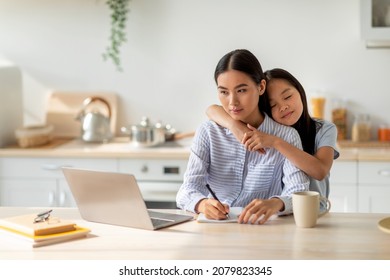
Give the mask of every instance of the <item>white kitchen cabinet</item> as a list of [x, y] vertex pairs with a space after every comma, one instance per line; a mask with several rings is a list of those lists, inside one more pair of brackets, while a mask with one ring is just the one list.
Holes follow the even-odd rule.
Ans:
[[358, 191], [358, 174], [357, 176], [358, 168], [357, 161], [339, 161], [335, 160], [333, 164], [332, 168], [330, 172], [330, 193], [329, 198], [331, 202], [331, 212], [357, 212], [358, 206], [358, 199], [357, 195]]
[[188, 160], [168, 159], [119, 159], [119, 172], [133, 174], [136, 178], [142, 194], [145, 200], [149, 202], [153, 202], [160, 201], [170, 203], [172, 206], [175, 205], [177, 191], [182, 184], [185, 170], [187, 166]]
[[7, 158], [0, 158], [0, 206], [53, 206], [66, 207], [75, 206], [75, 202], [62, 173], [61, 167], [72, 167], [110, 171], [117, 171], [117, 159], [95, 159], [73, 158], [28, 158], [11, 157]]
[[47, 207], [56, 205], [55, 199], [57, 191], [56, 181], [52, 179], [35, 179], [37, 180], [29, 179], [15, 179], [12, 178], [8, 179], [0, 179], [0, 206], [22, 206], [31, 207], [40, 206]]
[[359, 212], [382, 213], [390, 213], [390, 162], [383, 162], [367, 161], [365, 162], [359, 162], [358, 178], [359, 182], [359, 191], [358, 195], [359, 207]]

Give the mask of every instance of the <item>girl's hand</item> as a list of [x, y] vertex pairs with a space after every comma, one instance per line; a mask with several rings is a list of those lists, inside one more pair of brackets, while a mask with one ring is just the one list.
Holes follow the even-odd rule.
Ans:
[[229, 206], [226, 204], [222, 204], [216, 200], [212, 198], [207, 198], [209, 199], [204, 199], [199, 202], [197, 208], [198, 212], [203, 213], [205, 214], [206, 218], [211, 219], [218, 220], [222, 220], [227, 219], [227, 215], [229, 212]]
[[250, 151], [258, 151], [264, 154], [265, 154], [265, 148], [269, 148], [272, 147], [272, 146], [275, 136], [258, 131], [258, 130], [249, 124], [247, 125], [250, 130], [249, 132], [245, 133], [245, 134], [242, 140], [242, 144], [244, 144], [246, 149]]
[[254, 200], [245, 207], [239, 217], [238, 222], [240, 223], [263, 224], [274, 214], [280, 211], [285, 207], [283, 201], [277, 198], [272, 198], [267, 200], [257, 199]]

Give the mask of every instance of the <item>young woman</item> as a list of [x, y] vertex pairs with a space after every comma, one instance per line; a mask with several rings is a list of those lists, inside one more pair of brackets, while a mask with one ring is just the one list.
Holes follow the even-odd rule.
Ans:
[[[225, 219], [230, 207], [235, 206], [245, 207], [239, 218], [239, 223], [264, 223], [274, 214], [288, 214], [292, 212], [291, 196], [293, 192], [308, 190], [309, 180], [306, 174], [300, 170], [275, 149], [268, 151], [265, 155], [245, 149], [228, 130], [211, 121], [206, 121], [198, 129], [194, 137], [187, 169], [184, 177], [184, 181], [177, 195], [177, 204], [179, 208], [198, 213], [204, 213], [208, 219]], [[263, 96], [266, 84], [265, 77], [260, 64], [256, 57], [247, 50], [236, 50], [227, 54], [219, 61], [214, 75], [218, 91], [218, 96], [224, 111], [232, 119], [249, 124], [260, 131], [268, 134], [272, 133], [298, 149], [302, 147], [298, 133], [292, 128], [278, 124], [262, 112]], [[210, 187], [222, 203], [213, 198], [206, 185]]]
[[[257, 130], [251, 124], [241, 121], [235, 120], [225, 113], [224, 110], [217, 105], [213, 105], [208, 108], [207, 113], [210, 118], [221, 125], [230, 129], [238, 140], [250, 151], [258, 151], [261, 153], [266, 153], [270, 151], [268, 148], [276, 149], [310, 177], [310, 190], [318, 191], [322, 196], [329, 197], [329, 175], [333, 160], [340, 156], [336, 148], [337, 130], [334, 124], [325, 120], [311, 118], [308, 112], [306, 96], [304, 89], [298, 80], [291, 74], [285, 70], [277, 68], [265, 72], [267, 85], [265, 95], [266, 102], [264, 106], [265, 113], [272, 117], [278, 123], [295, 128], [299, 132], [303, 147], [303, 151], [287, 142], [273, 133], [265, 133]], [[327, 205], [321, 205], [322, 209]]]

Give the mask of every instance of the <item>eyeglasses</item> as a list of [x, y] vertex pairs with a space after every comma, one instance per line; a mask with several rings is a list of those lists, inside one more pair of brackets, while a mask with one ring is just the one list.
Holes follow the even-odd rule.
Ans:
[[37, 223], [46, 221], [50, 218], [50, 214], [52, 211], [53, 210], [49, 210], [38, 214], [37, 215], [34, 220], [34, 223]]

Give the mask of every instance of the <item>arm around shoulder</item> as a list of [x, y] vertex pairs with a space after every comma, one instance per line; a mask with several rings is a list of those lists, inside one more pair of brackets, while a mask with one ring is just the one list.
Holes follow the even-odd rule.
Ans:
[[224, 110], [222, 106], [217, 105], [213, 104], [215, 105], [211, 105], [207, 108], [206, 113], [210, 120], [211, 120], [217, 123], [217, 124], [230, 130], [236, 138], [237, 140], [241, 142], [246, 132], [250, 131], [244, 123], [240, 121], [237, 121], [230, 117], [228, 113]]

